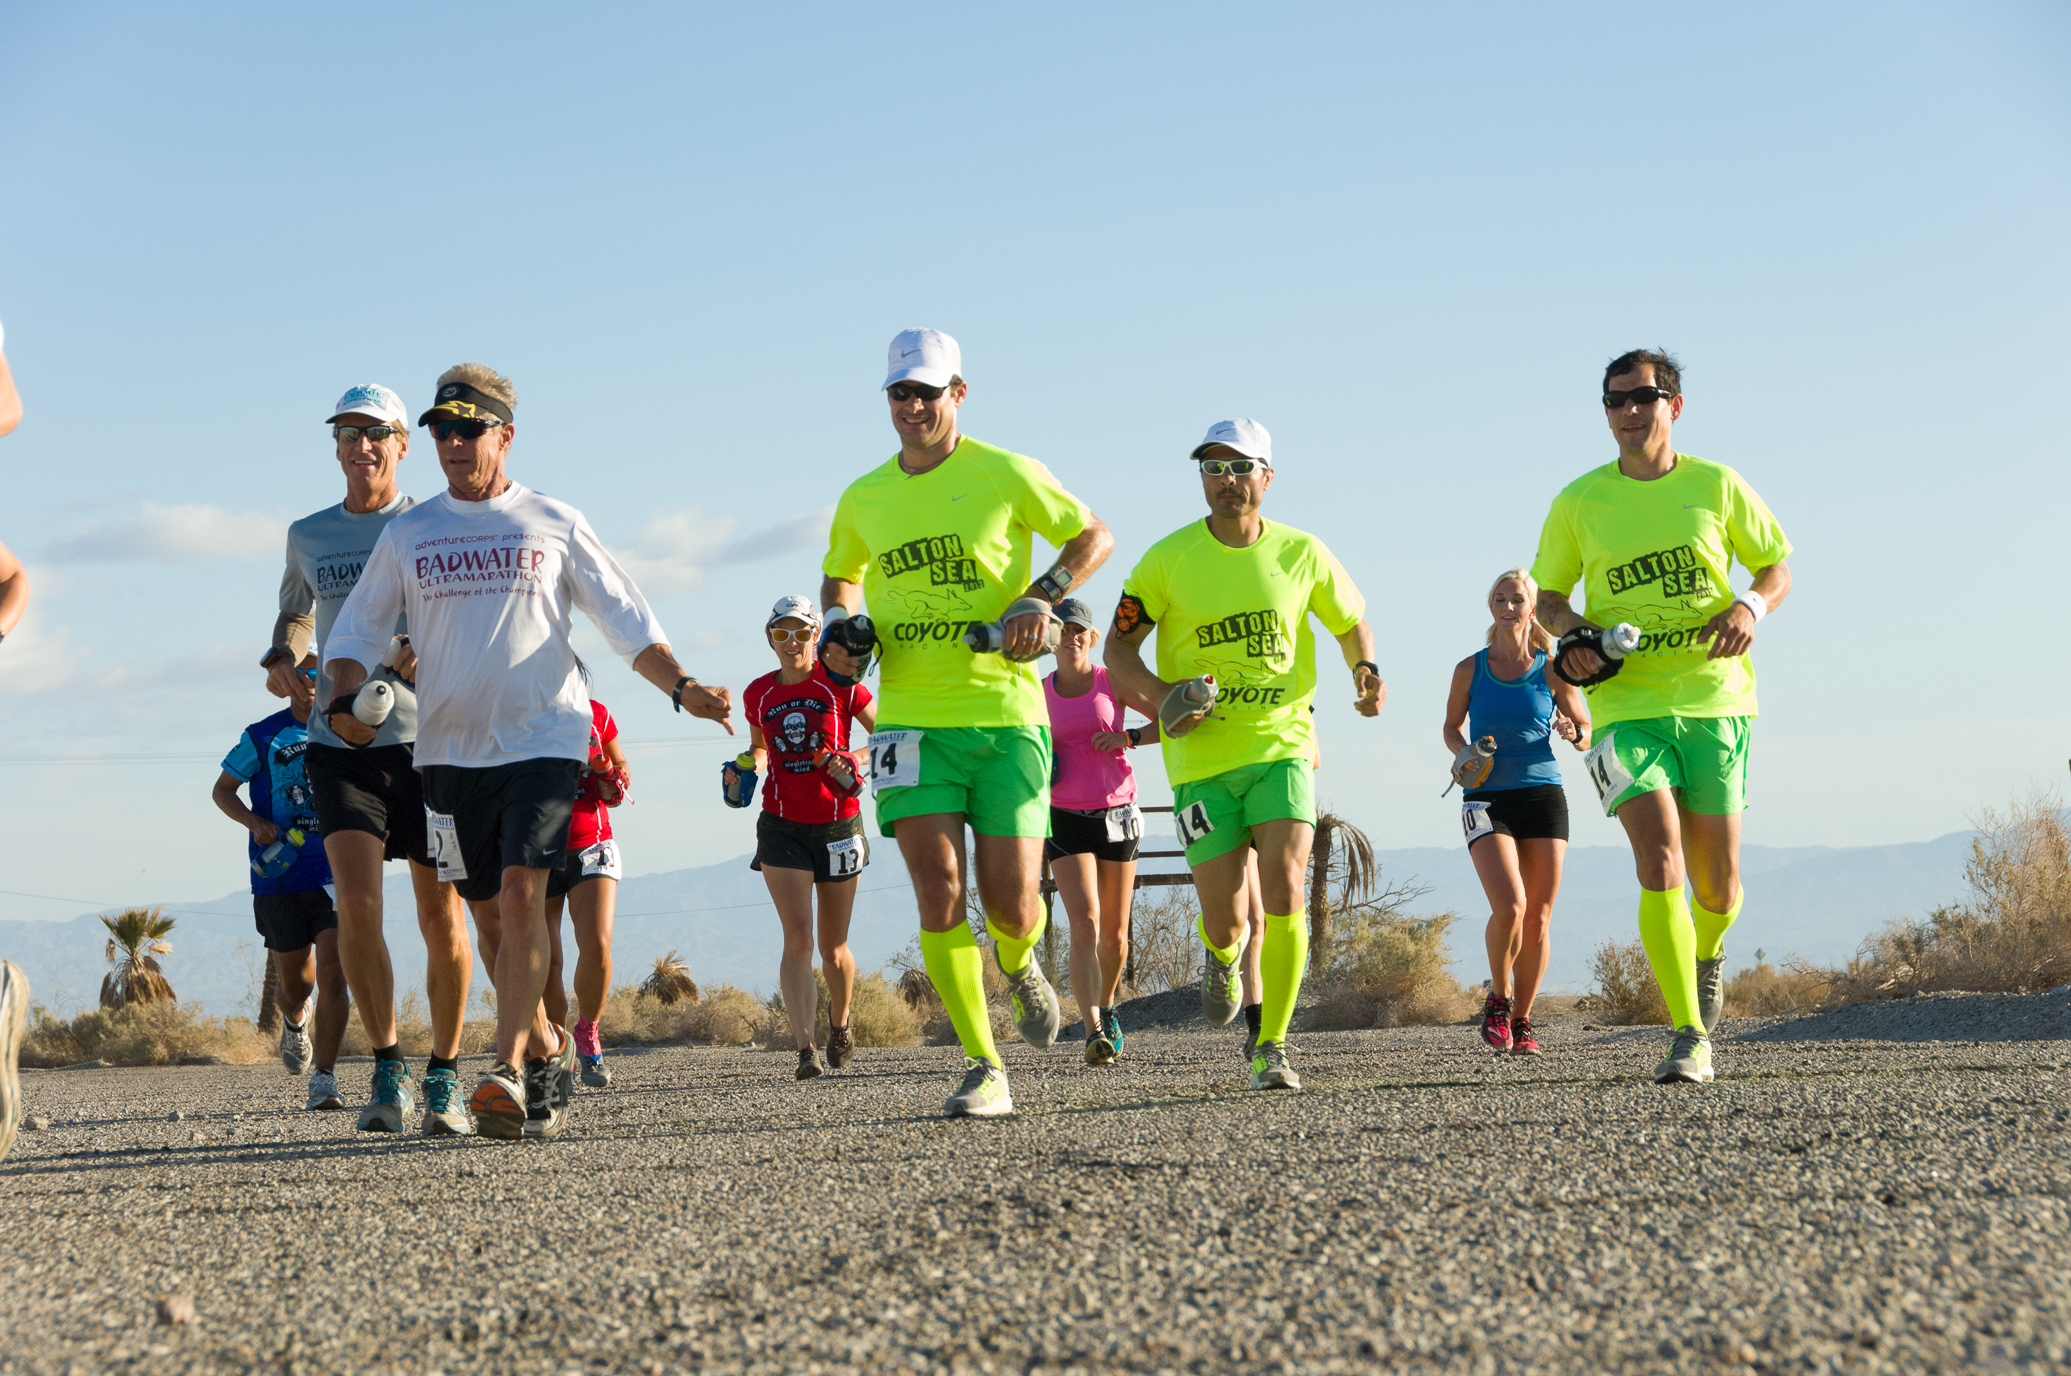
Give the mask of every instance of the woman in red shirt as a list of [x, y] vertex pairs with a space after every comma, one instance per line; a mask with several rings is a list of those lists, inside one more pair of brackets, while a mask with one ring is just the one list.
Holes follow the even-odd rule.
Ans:
[[[831, 1001], [827, 1063], [837, 1069], [847, 1065], [854, 1049], [848, 1025], [856, 966], [847, 942], [857, 878], [869, 856], [860, 814], [866, 767], [848, 747], [853, 722], [870, 731], [875, 721], [874, 698], [862, 684], [837, 685], [816, 661], [821, 618], [806, 597], [788, 596], [777, 601], [765, 629], [780, 668], [754, 681], [742, 695], [756, 773], [767, 771], [753, 867], [761, 871], [782, 923], [784, 939], [779, 985], [798, 1050], [797, 1080], [809, 1080], [824, 1072], [813, 1042], [818, 998], [813, 974], [814, 898], [818, 898], [818, 944]], [[723, 785], [732, 785], [742, 807], [750, 801], [738, 785], [753, 776], [732, 760], [723, 767]]]
[[[572, 1030], [583, 1085], [599, 1089], [611, 1084], [611, 1072], [603, 1063], [597, 1024], [609, 991], [612, 972], [611, 943], [617, 885], [623, 870], [607, 811], [628, 800], [629, 778], [616, 724], [605, 705], [593, 698], [588, 768], [581, 773], [562, 865], [548, 873], [546, 915], [550, 938], [550, 970], [544, 997], [547, 1013], [557, 1026], [569, 1027], [563, 979], [562, 909], [565, 897], [579, 951], [573, 981], [580, 1016]], [[587, 667], [577, 663], [586, 684], [589, 677]]]

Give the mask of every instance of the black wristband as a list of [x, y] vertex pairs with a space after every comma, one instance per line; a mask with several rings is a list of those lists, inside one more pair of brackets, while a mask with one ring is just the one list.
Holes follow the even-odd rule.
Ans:
[[1132, 748], [1141, 746], [1141, 727], [1129, 727], [1125, 733], [1129, 740]]
[[1063, 598], [1075, 581], [1074, 577], [1068, 569], [1060, 564], [1053, 567], [1036, 580], [1036, 586], [1053, 605]]
[[1358, 660], [1353, 666], [1355, 677], [1359, 669], [1370, 669], [1377, 678], [1381, 676], [1379, 666], [1370, 660]]
[[675, 709], [678, 713], [682, 712], [681, 693], [684, 687], [696, 685], [697, 681], [693, 677], [685, 675], [679, 679], [671, 693], [671, 699]]

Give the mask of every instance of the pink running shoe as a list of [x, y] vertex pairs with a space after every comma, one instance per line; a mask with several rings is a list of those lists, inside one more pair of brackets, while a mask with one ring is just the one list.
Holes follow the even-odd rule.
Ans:
[[573, 1031], [573, 1038], [578, 1055], [586, 1057], [601, 1057], [601, 1048], [597, 1022], [588, 1020], [577, 1021]]
[[1512, 1045], [1510, 1018], [1511, 1003], [1509, 999], [1490, 994], [1486, 1002], [1480, 1032], [1484, 1041], [1498, 1051], [1508, 1051]]
[[1539, 1055], [1541, 1048], [1534, 1035], [1530, 1020], [1526, 1017], [1513, 1017], [1510, 1022], [1511, 1038], [1511, 1055]]

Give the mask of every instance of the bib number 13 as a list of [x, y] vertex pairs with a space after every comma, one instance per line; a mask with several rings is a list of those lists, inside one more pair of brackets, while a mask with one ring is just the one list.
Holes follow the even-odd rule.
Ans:
[[872, 791], [917, 785], [920, 781], [920, 747], [925, 731], [909, 729], [875, 732], [869, 738], [868, 750]]

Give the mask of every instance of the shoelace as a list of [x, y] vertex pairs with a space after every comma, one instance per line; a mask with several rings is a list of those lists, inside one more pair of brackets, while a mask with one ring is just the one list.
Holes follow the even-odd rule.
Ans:
[[1533, 1041], [1531, 1021], [1527, 1018], [1520, 1017], [1511, 1019], [1511, 1027], [1513, 1043], [1519, 1043]]

